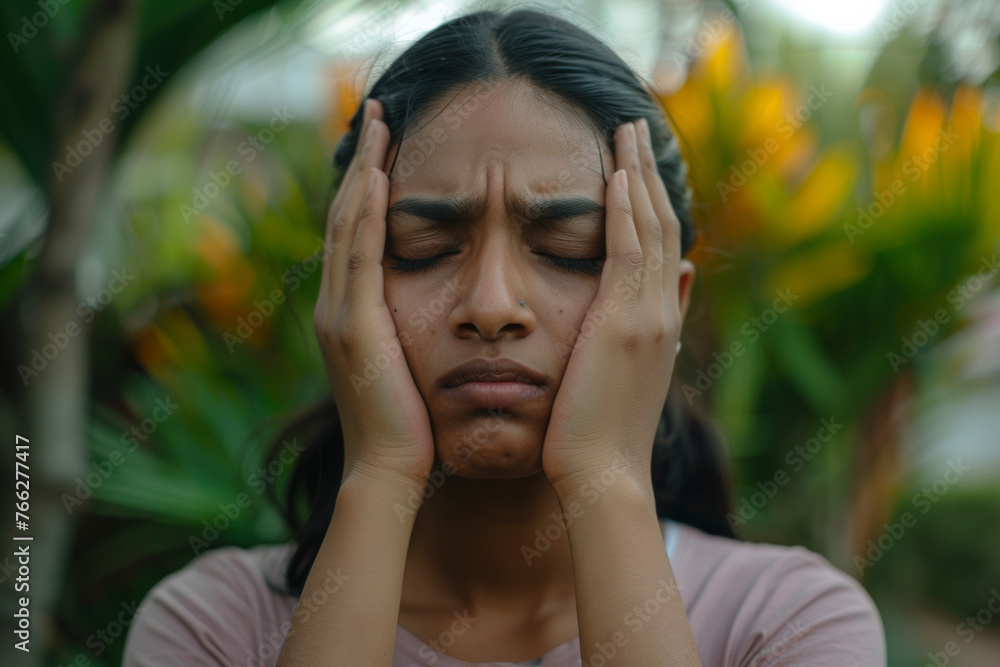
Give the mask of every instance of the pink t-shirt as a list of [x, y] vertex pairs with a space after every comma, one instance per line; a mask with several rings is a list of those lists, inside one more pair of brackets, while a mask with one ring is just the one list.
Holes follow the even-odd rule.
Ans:
[[[886, 653], [882, 623], [876, 607], [862, 586], [817, 554], [804, 548], [742, 542], [710, 535], [683, 524], [665, 520], [665, 545], [704, 667], [789, 667], [794, 666], [885, 667]], [[126, 640], [124, 667], [171, 665], [205, 666], [232, 665], [255, 667], [275, 665], [298, 599], [271, 590], [266, 579], [282, 587], [282, 567], [294, 545], [275, 545], [243, 549], [228, 547], [209, 551], [156, 585], [145, 597]], [[397, 624], [392, 667], [466, 667], [473, 664], [509, 667], [579, 667], [582, 662], [578, 637], [553, 648], [534, 661], [470, 663], [442, 654]]]

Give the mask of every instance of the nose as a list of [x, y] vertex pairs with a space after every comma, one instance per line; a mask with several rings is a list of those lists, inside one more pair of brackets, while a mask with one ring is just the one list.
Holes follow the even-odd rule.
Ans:
[[[536, 327], [536, 319], [530, 304], [524, 259], [509, 238], [498, 234], [484, 240], [477, 253], [471, 255], [459, 272], [460, 284], [464, 286], [456, 306], [450, 313], [448, 323], [450, 330], [460, 338], [480, 338], [490, 341], [528, 336]], [[525, 306], [520, 305], [519, 300], [525, 300]]]

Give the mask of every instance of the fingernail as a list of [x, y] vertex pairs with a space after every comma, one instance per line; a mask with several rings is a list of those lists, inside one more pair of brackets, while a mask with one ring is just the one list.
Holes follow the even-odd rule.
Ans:
[[369, 100], [367, 99], [363, 100], [362, 114], [362, 131], [363, 133], [367, 131], [368, 122], [369, 118]]
[[623, 189], [623, 190], [627, 190], [628, 187], [627, 174], [625, 169], [621, 169], [616, 172], [615, 176], [617, 179], [619, 187]]
[[641, 137], [644, 144], [649, 145], [650, 143], [650, 136], [649, 132], [648, 121], [644, 118], [639, 120], [639, 125]]

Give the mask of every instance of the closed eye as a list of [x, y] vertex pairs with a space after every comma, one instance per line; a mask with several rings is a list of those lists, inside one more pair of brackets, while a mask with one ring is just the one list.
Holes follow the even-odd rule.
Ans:
[[426, 258], [422, 258], [414, 259], [410, 258], [396, 257], [396, 263], [390, 266], [393, 270], [406, 273], [419, 273], [428, 271], [441, 261], [447, 255], [457, 254], [457, 250], [452, 252], [444, 253]]
[[[567, 258], [540, 252], [534, 252], [549, 265], [563, 270], [584, 273], [590, 275], [599, 276], [602, 272], [604, 257], [586, 258]], [[438, 264], [446, 257], [458, 253], [453, 251], [424, 258], [413, 258], [395, 257], [395, 262], [389, 266], [395, 271], [406, 273], [420, 273], [428, 271]]]
[[555, 267], [567, 270], [585, 273], [591, 275], [599, 276], [602, 270], [604, 257], [575, 259], [576, 258], [566, 258], [544, 253], [535, 253], [543, 258], [546, 262]]

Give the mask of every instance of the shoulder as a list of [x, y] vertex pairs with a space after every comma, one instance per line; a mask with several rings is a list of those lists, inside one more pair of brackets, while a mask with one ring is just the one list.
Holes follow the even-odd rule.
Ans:
[[[130, 667], [170, 664], [205, 665], [272, 664], [278, 655], [271, 645], [281, 646], [297, 597], [283, 594], [283, 567], [292, 549], [291, 545], [267, 545], [246, 549], [226, 547], [206, 552], [181, 569], [160, 581], [148, 593], [139, 607], [127, 637], [123, 664]], [[267, 638], [276, 632], [281, 633], [269, 643]], [[265, 660], [274, 651], [271, 661]]]
[[880, 615], [868, 593], [855, 579], [832, 565], [821, 555], [802, 547], [744, 542], [710, 535], [688, 526], [680, 526], [675, 573], [696, 639], [718, 647], [719, 653], [713, 663], [744, 667], [799, 665], [852, 665], [877, 666], [886, 664], [884, 632]]

